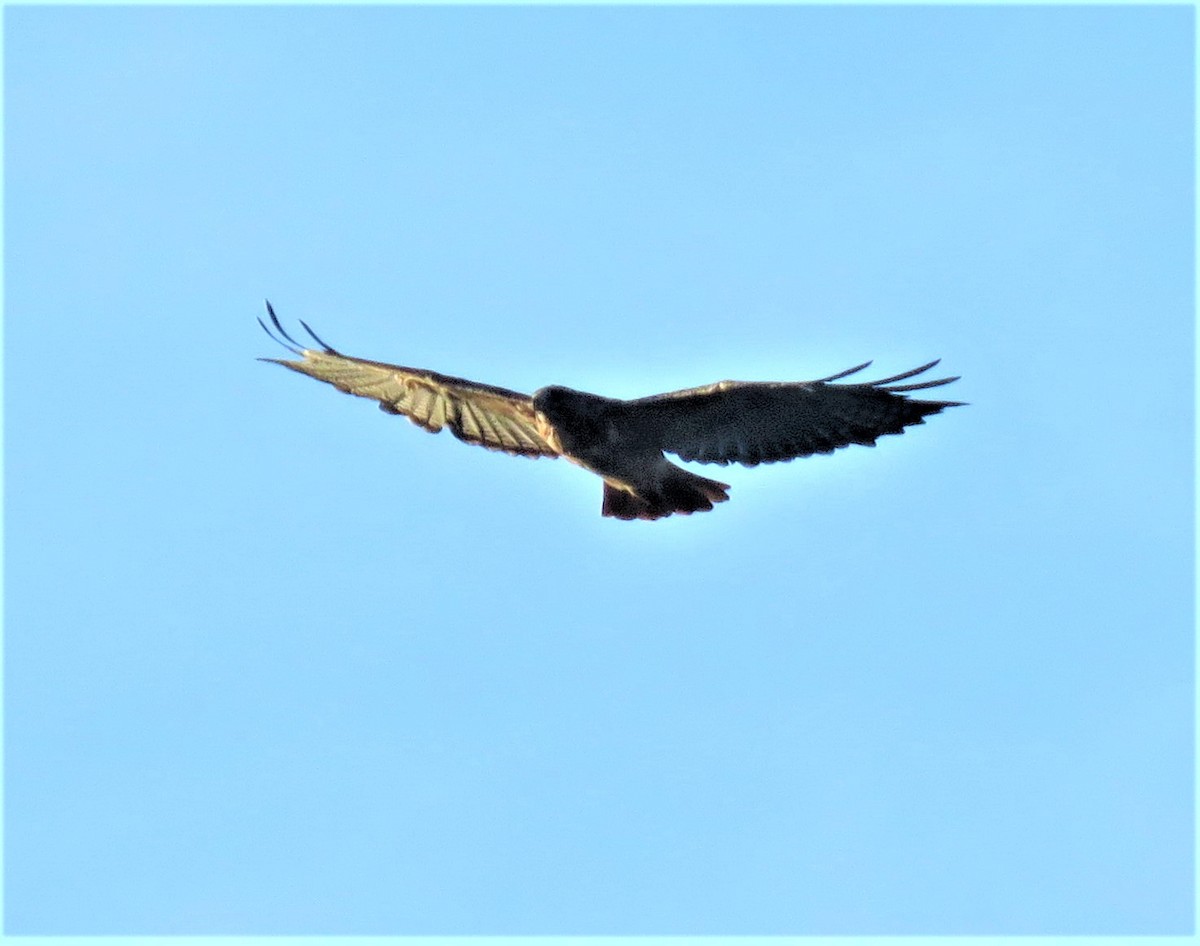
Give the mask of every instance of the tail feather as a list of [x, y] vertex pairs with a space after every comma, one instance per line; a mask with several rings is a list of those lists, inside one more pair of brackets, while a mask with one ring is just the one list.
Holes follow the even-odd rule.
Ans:
[[710, 511], [715, 503], [727, 501], [730, 487], [726, 484], [700, 476], [671, 465], [669, 473], [652, 488], [642, 487], [633, 492], [605, 481], [603, 493], [602, 515], [625, 520], [641, 519], [654, 520], [678, 513], [686, 515], [699, 511]]

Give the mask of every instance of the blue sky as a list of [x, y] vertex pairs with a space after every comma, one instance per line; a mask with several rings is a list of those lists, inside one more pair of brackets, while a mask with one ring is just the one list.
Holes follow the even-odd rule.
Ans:
[[[1166, 934], [1192, 929], [1193, 12], [1177, 8], [8, 8], [5, 12], [5, 485], [5, 921], [8, 934], [633, 934]], [[517, 460], [466, 446], [253, 359], [280, 354], [254, 323], [265, 297], [345, 351], [530, 391], [550, 382], [629, 398], [726, 378], [805, 380], [873, 358], [881, 376], [942, 356], [956, 398], [971, 402], [877, 447], [756, 469], [695, 467], [733, 484], [732, 501], [711, 513], [647, 524], [601, 519], [599, 480], [563, 462]]]

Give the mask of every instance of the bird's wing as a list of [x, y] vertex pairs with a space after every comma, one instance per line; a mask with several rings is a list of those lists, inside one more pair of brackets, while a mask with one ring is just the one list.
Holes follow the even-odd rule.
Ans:
[[923, 423], [923, 418], [961, 402], [913, 400], [904, 393], [952, 383], [957, 377], [907, 384], [896, 383], [924, 372], [939, 362], [935, 361], [916, 369], [870, 383], [831, 384], [868, 366], [869, 362], [817, 381], [793, 383], [759, 383], [728, 381], [626, 402], [625, 418], [634, 435], [684, 459], [721, 464], [735, 462], [750, 466], [829, 452], [852, 443], [871, 445], [882, 435], [902, 433], [906, 426]]
[[300, 322], [321, 348], [317, 351], [303, 347], [286, 333], [268, 302], [268, 312], [280, 339], [260, 320], [260, 324], [271, 337], [298, 356], [300, 360], [263, 359], [327, 383], [348, 394], [375, 400], [384, 412], [403, 415], [426, 430], [437, 433], [447, 426], [459, 440], [516, 455], [557, 457], [559, 453], [542, 434], [529, 395], [429, 371], [345, 356], [320, 340], [304, 322]]

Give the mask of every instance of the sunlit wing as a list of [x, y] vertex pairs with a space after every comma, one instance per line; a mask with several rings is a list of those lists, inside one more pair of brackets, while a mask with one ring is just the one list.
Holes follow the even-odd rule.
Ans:
[[906, 426], [923, 423], [923, 418], [962, 402], [913, 400], [906, 393], [952, 383], [957, 377], [907, 384], [896, 383], [923, 373], [939, 362], [935, 361], [916, 369], [870, 383], [831, 384], [868, 366], [869, 362], [817, 381], [793, 383], [724, 382], [660, 395], [628, 402], [627, 422], [644, 438], [685, 460], [723, 464], [734, 462], [750, 466], [829, 452], [850, 444], [873, 445], [879, 436], [902, 433]]
[[301, 321], [302, 325], [321, 348], [316, 350], [303, 347], [286, 333], [268, 302], [268, 312], [278, 336], [260, 319], [260, 324], [275, 341], [292, 351], [300, 360], [262, 358], [336, 387], [339, 391], [376, 401], [386, 413], [404, 415], [427, 431], [437, 433], [447, 426], [459, 440], [516, 455], [555, 457], [559, 455], [539, 431], [536, 415], [528, 395], [430, 371], [346, 356], [326, 344]]

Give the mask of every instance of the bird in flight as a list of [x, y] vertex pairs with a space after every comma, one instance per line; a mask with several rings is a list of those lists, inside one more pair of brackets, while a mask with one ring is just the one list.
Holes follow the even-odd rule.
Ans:
[[602, 515], [625, 520], [650, 520], [707, 510], [728, 499], [730, 485], [695, 474], [668, 461], [665, 452], [687, 461], [752, 466], [831, 452], [852, 443], [873, 446], [880, 435], [904, 433], [904, 429], [961, 402], [911, 399], [907, 393], [952, 383], [957, 377], [900, 384], [933, 368], [939, 361], [869, 383], [834, 383], [866, 368], [871, 362], [810, 382], [752, 382], [728, 381], [631, 400], [611, 398], [558, 386], [546, 386], [531, 395], [430, 371], [347, 356], [327, 345], [303, 321], [299, 322], [319, 347], [309, 349], [288, 335], [268, 301], [267, 309], [274, 333], [260, 317], [259, 323], [269, 336], [300, 360], [262, 358], [329, 384], [343, 392], [377, 401], [381, 411], [404, 416], [433, 434], [447, 427], [461, 441], [523, 457], [563, 457], [603, 478]]

